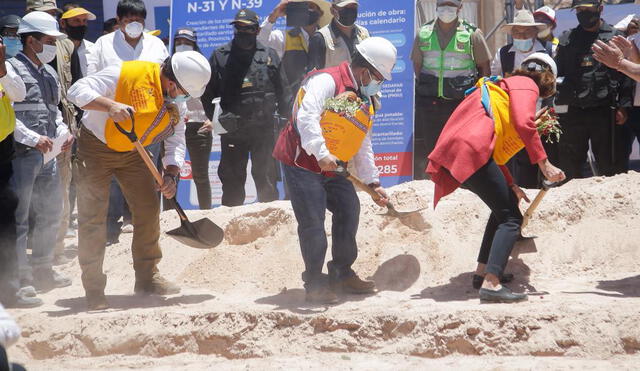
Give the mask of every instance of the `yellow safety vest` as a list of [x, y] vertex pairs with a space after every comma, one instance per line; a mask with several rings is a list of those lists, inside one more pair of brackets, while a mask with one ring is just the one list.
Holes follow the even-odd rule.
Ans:
[[[343, 115], [329, 110], [325, 110], [322, 115], [320, 120], [320, 124], [327, 148], [331, 154], [335, 156], [340, 160], [346, 162], [350, 161], [358, 152], [364, 139], [373, 125], [374, 110], [373, 105], [365, 105], [363, 104], [354, 117]], [[306, 92], [301, 87], [297, 96], [295, 112], [301, 105]]]
[[0, 85], [0, 142], [9, 136], [14, 130], [16, 121], [15, 117], [15, 113], [11, 104], [10, 100], [1, 84]]
[[[178, 124], [176, 119], [173, 123], [166, 104], [165, 105], [160, 79], [160, 65], [156, 63], [143, 61], [128, 61], [123, 63], [115, 95], [115, 101], [134, 107], [135, 131], [142, 145], [147, 146], [160, 141], [173, 134], [173, 125]], [[134, 146], [127, 137], [118, 131], [113, 120], [108, 118], [105, 129], [106, 145], [114, 151], [125, 152], [134, 150]], [[125, 121], [118, 124], [127, 131], [131, 130], [131, 121]]]

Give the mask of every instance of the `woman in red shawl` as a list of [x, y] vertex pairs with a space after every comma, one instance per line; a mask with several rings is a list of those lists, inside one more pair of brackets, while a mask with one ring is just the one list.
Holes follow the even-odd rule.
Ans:
[[[528, 202], [526, 195], [514, 182], [506, 167], [497, 165], [493, 157], [497, 139], [494, 120], [490, 115], [491, 108], [487, 108], [486, 95], [483, 100], [483, 89], [476, 89], [456, 109], [446, 124], [433, 152], [429, 155], [429, 163], [426, 171], [435, 184], [434, 207], [441, 198], [451, 193], [461, 185], [478, 195], [492, 211], [486, 227], [478, 260], [478, 267], [474, 281], [474, 287], [478, 288], [481, 302], [513, 302], [526, 300], [527, 295], [514, 293], [506, 287], [501, 285], [501, 278], [507, 283], [502, 274], [514, 245], [520, 234], [522, 215], [518, 206], [519, 200], [523, 198]], [[555, 92], [555, 81], [557, 68], [551, 58], [545, 54], [536, 53], [526, 58], [520, 68], [508, 77], [494, 82], [509, 95], [509, 120], [524, 146], [532, 164], [537, 164], [543, 174], [549, 181], [556, 182], [565, 179], [564, 173], [549, 162], [535, 125], [537, 99], [551, 97]]]

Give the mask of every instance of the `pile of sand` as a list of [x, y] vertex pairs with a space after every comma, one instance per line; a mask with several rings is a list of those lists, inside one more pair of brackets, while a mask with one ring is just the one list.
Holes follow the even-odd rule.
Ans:
[[[62, 269], [75, 278], [74, 286], [44, 294], [45, 307], [13, 311], [24, 330], [21, 342], [11, 350], [13, 357], [35, 367], [101, 368], [200, 367], [215, 361], [228, 368], [242, 368], [244, 364], [236, 359], [250, 359], [253, 368], [291, 364], [301, 368], [325, 367], [340, 359], [342, 369], [365, 363], [370, 368], [414, 367], [421, 362], [414, 357], [492, 356], [465, 363], [474, 369], [502, 363], [497, 356], [510, 356], [530, 367], [552, 368], [551, 363], [537, 363], [533, 356], [561, 356], [565, 366], [582, 367], [575, 357], [603, 360], [616, 356], [614, 364], [624, 367], [640, 363], [640, 327], [637, 323], [640, 311], [640, 173], [575, 181], [548, 193], [525, 233], [539, 238], [517, 246], [507, 270], [516, 273], [513, 289], [531, 293], [529, 302], [516, 305], [481, 305], [469, 284], [489, 210], [474, 195], [462, 189], [440, 202], [436, 211], [432, 210], [432, 183], [425, 181], [407, 183], [390, 189], [398, 210], [426, 209], [417, 217], [403, 220], [377, 215], [383, 211], [361, 192], [362, 211], [359, 233], [359, 257], [353, 268], [362, 276], [374, 278], [381, 292], [371, 297], [345, 297], [339, 305], [330, 308], [305, 304], [300, 275], [303, 269], [294, 216], [288, 201], [188, 213], [192, 220], [207, 216], [226, 229], [225, 242], [211, 251], [186, 248], [164, 235], [161, 239], [164, 257], [159, 267], [163, 275], [180, 283], [184, 291], [177, 296], [143, 298], [132, 296], [133, 280], [129, 235], [123, 235], [121, 243], [108, 248], [104, 271], [108, 274], [107, 295], [113, 309], [98, 313], [86, 313], [77, 260]], [[161, 229], [166, 231], [180, 224], [173, 211], [162, 214]], [[452, 364], [441, 362], [433, 365], [446, 368], [465, 361], [460, 359]], [[327, 232], [330, 240], [331, 213], [327, 213]], [[343, 357], [334, 353], [354, 353]]]

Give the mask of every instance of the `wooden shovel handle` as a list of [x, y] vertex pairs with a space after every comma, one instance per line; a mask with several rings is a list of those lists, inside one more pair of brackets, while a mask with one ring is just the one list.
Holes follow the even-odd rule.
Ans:
[[357, 188], [359, 188], [367, 193], [371, 196], [374, 201], [378, 201], [383, 198], [380, 194], [356, 177], [350, 174], [346, 178], [351, 181]]
[[549, 189], [541, 189], [525, 213], [523, 217], [523, 221], [522, 224], [521, 229], [524, 229], [527, 225], [533, 214], [539, 205], [546, 194], [548, 190]]
[[133, 143], [136, 149], [142, 158], [148, 168], [154, 177], [156, 181], [159, 185], [163, 185], [163, 179], [156, 166], [146, 150], [139, 141]]

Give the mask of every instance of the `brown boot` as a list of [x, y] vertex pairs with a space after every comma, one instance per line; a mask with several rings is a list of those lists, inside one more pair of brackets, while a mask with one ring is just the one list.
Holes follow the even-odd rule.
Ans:
[[307, 289], [305, 299], [307, 302], [319, 304], [334, 304], [338, 302], [338, 298], [332, 290], [327, 287], [319, 287], [317, 288]]
[[375, 293], [377, 290], [374, 282], [361, 279], [355, 274], [343, 280], [338, 282], [332, 283], [332, 287], [335, 291], [347, 293], [352, 294], [368, 294]]
[[103, 292], [87, 292], [86, 295], [87, 306], [87, 310], [90, 311], [104, 310], [109, 308], [109, 305]]
[[137, 294], [146, 294], [167, 295], [171, 295], [180, 293], [180, 288], [176, 285], [172, 283], [164, 278], [158, 273], [154, 273], [151, 280], [146, 281], [136, 280], [134, 288], [134, 292]]

